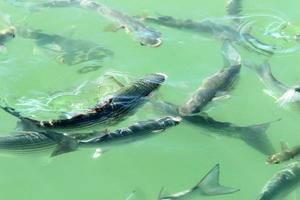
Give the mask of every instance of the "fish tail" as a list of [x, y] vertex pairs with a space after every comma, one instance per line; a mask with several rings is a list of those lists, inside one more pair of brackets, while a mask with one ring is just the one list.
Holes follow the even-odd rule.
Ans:
[[241, 139], [243, 140], [249, 145], [256, 149], [262, 153], [266, 155], [270, 155], [274, 153], [275, 151], [274, 147], [273, 146], [266, 133], [267, 129], [269, 128], [271, 124], [277, 121], [282, 120], [280, 119], [270, 122], [243, 127], [242, 128], [241, 135]]
[[237, 189], [225, 186], [220, 185], [219, 181], [220, 171], [220, 165], [218, 164], [214, 166], [192, 190], [199, 189], [206, 195], [220, 195], [234, 193], [239, 191], [239, 189]]

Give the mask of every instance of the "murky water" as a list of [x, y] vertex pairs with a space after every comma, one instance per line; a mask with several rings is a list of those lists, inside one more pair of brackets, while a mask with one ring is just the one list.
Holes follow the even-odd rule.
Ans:
[[[36, 40], [20, 35], [6, 44], [6, 50], [0, 54], [0, 96], [11, 106], [18, 109], [27, 116], [33, 116], [40, 119], [50, 119], [65, 114], [82, 111], [92, 106], [100, 99], [118, 90], [121, 86], [109, 78], [112, 74], [120, 83], [125, 84], [145, 74], [156, 72], [167, 74], [168, 80], [151, 99], [161, 99], [178, 104], [183, 104], [198, 87], [203, 80], [223, 67], [223, 60], [221, 52], [221, 42], [211, 37], [192, 32], [177, 30], [153, 24], [146, 24], [162, 32], [164, 44], [158, 48], [142, 46], [123, 31], [113, 32], [105, 31], [110, 24], [108, 20], [93, 12], [76, 8], [47, 8], [38, 11], [12, 5], [6, 1], [1, 1], [1, 29], [8, 26], [25, 27], [50, 35], [58, 35], [57, 40], [64, 46], [58, 46], [46, 40]], [[227, 195], [207, 197], [195, 195], [190, 199], [255, 200], [265, 183], [285, 165], [267, 165], [265, 161], [267, 156], [252, 148], [241, 140], [223, 136], [205, 128], [182, 122], [181, 124], [153, 137], [146, 138], [133, 143], [110, 146], [104, 155], [96, 159], [92, 158], [95, 148], [83, 149], [53, 158], [49, 157], [51, 151], [31, 154], [17, 155], [2, 151], [0, 159], [0, 176], [1, 198], [30, 200], [41, 199], [121, 199], [153, 200], [157, 198], [162, 187], [169, 194], [184, 190], [196, 184], [215, 164], [219, 163], [221, 168], [220, 182], [225, 185], [241, 189], [236, 193]], [[204, 111], [216, 120], [229, 122], [242, 126], [262, 123], [282, 119], [273, 123], [266, 132], [274, 146], [279, 151], [281, 141], [288, 142], [291, 146], [299, 144], [299, 132], [300, 110], [296, 107], [280, 107], [273, 98], [263, 92], [264, 87], [253, 70], [243, 66], [241, 72], [239, 81], [230, 93], [230, 98], [214, 102]], [[251, 33], [267, 43], [282, 48], [269, 59], [274, 76], [287, 85], [294, 86], [300, 84], [299, 51], [300, 44], [293, 40], [292, 36], [300, 33], [299, 1], [250, 1], [244, 0], [243, 13], [248, 22], [240, 30]], [[198, 20], [209, 19], [228, 24], [228, 19], [224, 19], [225, 11], [225, 1], [192, 0], [188, 1], [129, 0], [123, 1], [100, 1], [111, 7], [133, 15], [169, 15], [177, 18]], [[120, 127], [125, 127], [137, 121], [155, 118], [166, 115], [158, 111], [148, 102], [134, 114], [118, 124], [107, 128], [113, 130]], [[17, 119], [1, 110], [1, 135], [7, 135], [17, 128]], [[258, 53], [241, 48], [243, 59], [260, 62], [264, 57]], [[288, 200], [300, 199], [300, 194], [296, 190], [281, 199]], [[98, 130], [104, 127], [96, 126], [88, 129]], [[63, 53], [66, 48], [69, 54]]]

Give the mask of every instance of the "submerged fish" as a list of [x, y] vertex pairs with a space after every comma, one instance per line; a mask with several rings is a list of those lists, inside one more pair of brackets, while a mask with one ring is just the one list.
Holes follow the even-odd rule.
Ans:
[[16, 31], [15, 27], [11, 27], [4, 29], [0, 31], [0, 48], [3, 48], [5, 43], [13, 39], [14, 37], [15, 39], [15, 31]]
[[280, 106], [285, 106], [290, 103], [299, 103], [300, 101], [300, 86], [291, 87], [284, 84], [278, 80], [274, 77], [271, 71], [271, 67], [267, 61], [259, 66], [254, 66], [248, 65], [252, 68], [255, 68], [260, 79], [264, 84], [267, 88], [266, 93], [275, 98]]
[[6, 106], [2, 106], [2, 109], [15, 116], [19, 118], [23, 124], [26, 124], [30, 126], [46, 128], [70, 128], [86, 126], [98, 124], [103, 123], [114, 123], [118, 122], [128, 115], [133, 113], [136, 109], [147, 101], [149, 96], [156, 90], [160, 87], [160, 85], [166, 80], [166, 75], [159, 73], [153, 73], [145, 76], [141, 78], [112, 95], [101, 101], [95, 106], [91, 108], [85, 112], [76, 114], [70, 117], [71, 118], [58, 119], [47, 121], [41, 121], [24, 116], [13, 108]]
[[240, 56], [236, 50], [232, 46], [228, 44], [224, 44], [223, 49], [224, 59], [228, 64], [224, 68], [213, 75], [204, 80], [198, 89], [194, 93], [190, 99], [180, 108], [180, 113], [183, 115], [189, 115], [201, 112], [205, 106], [209, 103], [214, 99], [219, 97], [223, 95], [224, 96], [229, 89], [231, 89], [239, 74], [241, 66], [241, 60]]
[[199, 195], [209, 196], [220, 195], [229, 194], [234, 193], [239, 191], [239, 189], [232, 188], [220, 185], [219, 182], [220, 171], [220, 167], [218, 163], [214, 168], [213, 168], [204, 176], [200, 182], [190, 189], [170, 195], [161, 197], [161, 193], [159, 199], [162, 200], [185, 199], [186, 197], [194, 195], [194, 196]]
[[274, 154], [275, 150], [272, 144], [269, 140], [266, 134], [266, 130], [270, 127], [271, 122], [263, 123], [254, 125], [246, 126], [239, 126], [229, 122], [224, 122], [218, 121], [209, 116], [205, 113], [201, 113], [196, 115], [181, 115], [179, 111], [179, 106], [171, 103], [160, 101], [152, 102], [157, 110], [161, 111], [170, 115], [177, 116], [181, 116], [182, 120], [190, 123], [201, 128], [204, 128], [211, 131], [215, 134], [217, 134], [221, 136], [225, 136], [239, 139], [243, 141], [250, 146], [265, 155], [269, 155]]
[[106, 18], [112, 21], [118, 25], [118, 29], [123, 28], [125, 29], [127, 33], [131, 35], [135, 40], [139, 41], [141, 45], [144, 45], [153, 47], [157, 47], [161, 45], [162, 43], [161, 37], [161, 33], [153, 29], [147, 27], [142, 23], [136, 19], [128, 15], [116, 10], [110, 8], [103, 4], [89, 0], [80, 0], [79, 2], [81, 6], [81, 7], [98, 12], [100, 14]]
[[291, 148], [290, 149], [286, 143], [281, 143], [281, 147], [282, 151], [269, 156], [267, 159], [267, 163], [272, 164], [279, 164], [283, 162], [288, 161], [295, 158], [296, 157], [300, 155], [300, 145], [295, 146]]
[[[108, 145], [122, 143], [122, 144], [138, 140], [138, 139], [153, 135], [165, 130], [169, 128], [177, 125], [180, 123], [181, 119], [177, 117], [168, 116], [154, 120], [141, 121], [134, 124], [128, 127], [115, 130], [111, 132], [107, 131], [105, 133], [85, 139], [79, 139], [75, 137], [59, 133], [54, 133], [56, 134], [51, 133], [46, 135], [56, 141], [58, 144], [56, 148], [52, 154], [54, 156], [73, 151], [80, 147], [102, 147]], [[91, 133], [94, 135], [96, 133]]]
[[286, 194], [294, 190], [300, 183], [300, 162], [295, 162], [288, 165], [283, 169], [275, 174], [266, 184], [262, 190], [262, 191], [257, 199], [258, 200], [276, 200], [274, 199], [282, 200]]
[[85, 40], [67, 38], [63, 36], [55, 34], [48, 34], [41, 31], [27, 28], [18, 27], [17, 31], [18, 35], [27, 39], [31, 39], [35, 41], [37, 46], [47, 53], [55, 57], [59, 63], [70, 65], [75, 65], [82, 64], [94, 66], [101, 66], [101, 62], [102, 62], [104, 58], [114, 55], [112, 51], [104, 48], [93, 42]]
[[256, 50], [254, 51], [260, 52], [267, 55], [272, 55], [276, 48], [270, 45], [264, 43], [259, 40], [248, 33], [242, 33], [232, 26], [216, 22], [212, 20], [207, 19], [197, 22], [189, 19], [185, 20], [176, 19], [170, 16], [162, 16], [158, 17], [145, 17], [145, 21], [181, 30], [188, 31], [199, 34], [205, 36], [212, 37], [221, 41], [225, 41], [224, 40], [237, 43], [241, 46], [247, 49]]

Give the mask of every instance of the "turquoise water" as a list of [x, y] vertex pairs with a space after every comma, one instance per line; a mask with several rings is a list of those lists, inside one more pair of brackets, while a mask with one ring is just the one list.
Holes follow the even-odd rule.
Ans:
[[[108, 20], [92, 12], [75, 8], [45, 9], [38, 12], [31, 12], [24, 8], [11, 5], [2, 0], [0, 6], [3, 18], [0, 25], [4, 28], [8, 25], [28, 27], [41, 30], [45, 33], [56, 34], [76, 40], [88, 40], [104, 48], [112, 51], [113, 55], [106, 56], [97, 66], [102, 66], [90, 72], [80, 73], [85, 64], [69, 66], [54, 55], [40, 48], [31, 40], [17, 37], [5, 45], [8, 50], [0, 55], [1, 96], [12, 106], [21, 110], [27, 115], [45, 118], [58, 117], [58, 113], [76, 111], [92, 106], [102, 97], [119, 87], [105, 78], [103, 74], [113, 74], [124, 84], [147, 73], [160, 72], [168, 75], [167, 81], [152, 98], [162, 99], [179, 104], [183, 104], [203, 80], [223, 67], [220, 42], [211, 38], [207, 38], [191, 33], [149, 24], [163, 33], [163, 44], [159, 49], [142, 46], [132, 39], [122, 30], [115, 33], [104, 31], [109, 24]], [[220, 136], [211, 131], [182, 122], [179, 126], [167, 130], [161, 134], [132, 143], [111, 146], [105, 154], [96, 160], [92, 158], [95, 149], [83, 149], [53, 158], [49, 158], [50, 152], [21, 155], [2, 152], [0, 159], [0, 176], [1, 198], [6, 199], [22, 199], [26, 200], [45, 199], [107, 199], [111, 200], [126, 199], [133, 190], [137, 192], [131, 199], [157, 199], [159, 191], [165, 186], [167, 193], [175, 193], [191, 187], [201, 179], [215, 164], [220, 163], [221, 169], [220, 181], [223, 185], [239, 188], [240, 192], [221, 196], [207, 197], [194, 195], [192, 199], [249, 200], [256, 199], [265, 183], [285, 165], [269, 165], [265, 163], [266, 157], [240, 140]], [[278, 119], [283, 119], [271, 125], [267, 133], [275, 148], [279, 150], [281, 141], [288, 142], [291, 146], [298, 145], [300, 129], [297, 125], [300, 118], [299, 110], [293, 107], [283, 108], [278, 106], [273, 98], [263, 92], [264, 86], [253, 71], [246, 67], [242, 67], [239, 81], [229, 98], [215, 103], [205, 111], [217, 120], [230, 122], [241, 126], [266, 122]], [[111, 0], [100, 2], [132, 15], [147, 15], [164, 14], [178, 18], [199, 20], [207, 18], [222, 19], [225, 14], [223, 0], [213, 1], [204, 0], [200, 1], [149, 1], [128, 0], [124, 1]], [[259, 31], [278, 18], [291, 22], [295, 30], [300, 25], [299, 2], [295, 0], [289, 1], [245, 1], [243, 12], [254, 19], [253, 31], [259, 35]], [[275, 55], [270, 60], [273, 73], [280, 81], [292, 86], [300, 83], [300, 70], [298, 66], [300, 51]], [[146, 104], [134, 115], [117, 125], [109, 128], [125, 127], [137, 121], [163, 116], [150, 104]], [[14, 131], [18, 120], [1, 110], [0, 115], [2, 120], [1, 133], [4, 136]], [[295, 190], [283, 200], [300, 199]], [[246, 52], [244, 56], [259, 60], [260, 56]], [[262, 15], [273, 16], [261, 23]], [[264, 40], [277, 43], [274, 38]], [[288, 43], [288, 47], [298, 45]], [[106, 85], [99, 87], [104, 81]], [[103, 128], [99, 126], [91, 129]]]

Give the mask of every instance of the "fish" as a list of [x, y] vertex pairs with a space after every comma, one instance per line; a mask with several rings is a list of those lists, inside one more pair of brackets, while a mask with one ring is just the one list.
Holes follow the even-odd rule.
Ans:
[[204, 80], [197, 90], [193, 94], [191, 98], [182, 106], [180, 108], [180, 113], [183, 115], [189, 115], [198, 113], [202, 111], [212, 100], [221, 96], [225, 96], [229, 90], [233, 88], [233, 86], [237, 79], [240, 72], [241, 66], [241, 58], [237, 51], [228, 43], [224, 43], [223, 50], [224, 59], [227, 63], [228, 66], [225, 67], [216, 73]]
[[226, 3], [226, 12], [228, 17], [233, 18], [231, 19], [235, 22], [233, 23], [239, 24], [241, 23], [240, 16], [241, 18], [242, 6], [242, 1], [244, 0], [228, 0]]
[[177, 19], [171, 16], [162, 16], [157, 17], [153, 17], [149, 16], [142, 19], [146, 22], [152, 23], [180, 30], [198, 34], [205, 37], [211, 38], [211, 37], [222, 42], [224, 41], [228, 41], [232, 43], [235, 43], [240, 46], [247, 50], [254, 51], [261, 54], [268, 56], [272, 56], [277, 49], [277, 47], [267, 44], [261, 41], [247, 32], [242, 32], [237, 29], [236, 26], [224, 24], [225, 23], [220, 23], [214, 20], [209, 19], [205, 19], [200, 21], [196, 21], [188, 19], [185, 20]]
[[11, 26], [12, 27], [9, 27], [0, 31], [0, 47], [1, 49], [5, 49], [5, 45], [4, 47], [5, 43], [6, 43], [11, 40], [15, 38], [16, 34], [15, 35], [16, 30], [15, 27]]
[[189, 196], [194, 196], [198, 195], [209, 196], [222, 195], [234, 193], [240, 191], [239, 189], [231, 188], [232, 187], [223, 186], [219, 184], [220, 169], [220, 165], [218, 164], [217, 164], [202, 178], [200, 182], [190, 189], [170, 195], [164, 196], [159, 195], [159, 200], [163, 200], [184, 199]]
[[[103, 132], [97, 133], [99, 134], [93, 133], [88, 135], [97, 135], [86, 139], [80, 139], [64, 134], [56, 132], [55, 133], [51, 132], [47, 135], [49, 137], [56, 141], [59, 144], [57, 146], [51, 155], [51, 157], [70, 152], [77, 150], [79, 148], [90, 147], [88, 148], [95, 147], [102, 147], [114, 145], [119, 144], [125, 144], [153, 135], [158, 134], [171, 127], [176, 126], [180, 123], [181, 119], [180, 117], [166, 116], [168, 117], [164, 117], [157, 119], [152, 119], [144, 121], [140, 121], [133, 124], [125, 128], [121, 128], [113, 131], [109, 131], [107, 130]], [[85, 133], [80, 135], [86, 135]]]
[[270, 65], [267, 60], [261, 64], [257, 66], [250, 63], [246, 64], [248, 67], [255, 70], [261, 82], [265, 85], [266, 89], [264, 90], [267, 94], [276, 99], [276, 101], [279, 105], [281, 107], [285, 107], [289, 104], [294, 103], [299, 103], [300, 99], [300, 86], [289, 86], [276, 79], [272, 73]]
[[292, 191], [299, 185], [300, 181], [300, 162], [294, 162], [288, 165], [283, 169], [278, 172], [266, 183], [258, 197], [257, 200], [273, 200], [277, 199], [280, 200], [284, 198], [284, 196]]
[[6, 105], [2, 105], [1, 108], [5, 111], [20, 119], [20, 120], [24, 125], [28, 125], [29, 127], [44, 128], [77, 128], [90, 126], [98, 124], [113, 124], [119, 122], [127, 116], [133, 113], [150, 98], [148, 97], [163, 84], [167, 77], [165, 74], [159, 73], [152, 73], [144, 76], [130, 84], [122, 88], [114, 94], [107, 96], [93, 107], [82, 112], [83, 113], [78, 113], [68, 117], [69, 118], [55, 119], [46, 121], [42, 121], [31, 118], [30, 117], [22, 116], [22, 114], [13, 108]]
[[282, 163], [286, 161], [288, 161], [295, 158], [296, 157], [300, 155], [300, 145], [296, 145], [296, 146], [290, 148], [287, 144], [282, 142], [281, 145], [281, 152], [279, 152], [269, 156], [267, 159], [267, 163], [270, 164], [278, 164]]
[[248, 145], [253, 148], [257, 151], [267, 156], [275, 153], [275, 150], [267, 135], [266, 136], [266, 131], [272, 123], [281, 120], [279, 119], [274, 121], [252, 125], [246, 126], [239, 126], [232, 123], [228, 122], [219, 121], [211, 117], [206, 113], [200, 113], [193, 115], [182, 115], [179, 111], [179, 106], [169, 102], [157, 100], [151, 102], [154, 108], [163, 113], [169, 114], [170, 115], [177, 116], [181, 117], [183, 122], [186, 122], [203, 129], [203, 128], [210, 131], [214, 134], [227, 137], [238, 139], [244, 141]]
[[101, 62], [107, 57], [112, 57], [114, 53], [110, 50], [102, 47], [100, 45], [88, 40], [74, 39], [55, 34], [49, 34], [45, 33], [40, 30], [36, 30], [25, 27], [17, 27], [17, 34], [21, 37], [34, 40], [37, 46], [42, 49], [46, 53], [55, 57], [57, 61], [61, 64], [65, 64], [70, 66], [75, 65], [83, 65], [86, 67], [92, 67], [89, 65], [96, 66], [101, 66]]
[[119, 29], [123, 29], [143, 46], [158, 47], [162, 44], [161, 33], [158, 31], [151, 28], [147, 27], [140, 21], [128, 15], [117, 10], [111, 8], [101, 3], [96, 2], [89, 0], [80, 0], [79, 5], [83, 8], [90, 10], [95, 11], [104, 17], [113, 22], [117, 24], [117, 30]]

